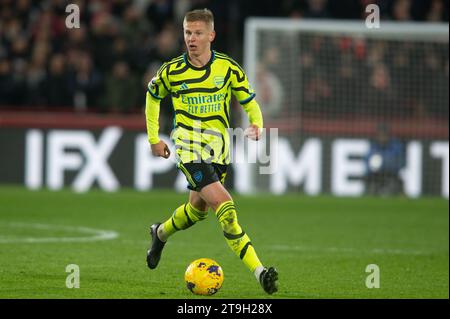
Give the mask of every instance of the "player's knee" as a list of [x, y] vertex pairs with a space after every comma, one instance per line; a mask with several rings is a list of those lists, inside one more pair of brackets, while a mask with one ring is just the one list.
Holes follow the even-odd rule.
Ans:
[[231, 197], [228, 193], [229, 192], [223, 191], [225, 192], [219, 192], [213, 196], [208, 196], [207, 201], [207, 205], [217, 212], [220, 209], [226, 205], [232, 204], [234, 205], [233, 201]]
[[217, 199], [210, 199], [208, 202], [208, 203], [213, 209], [217, 211], [220, 207], [222, 203], [223, 202]]

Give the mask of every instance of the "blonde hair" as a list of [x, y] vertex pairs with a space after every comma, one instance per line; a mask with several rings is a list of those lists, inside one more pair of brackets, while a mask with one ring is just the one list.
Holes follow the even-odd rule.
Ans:
[[211, 25], [212, 30], [214, 30], [214, 18], [213, 14], [209, 9], [205, 8], [203, 9], [198, 9], [187, 12], [184, 18], [184, 22], [187, 22], [202, 21], [206, 23]]

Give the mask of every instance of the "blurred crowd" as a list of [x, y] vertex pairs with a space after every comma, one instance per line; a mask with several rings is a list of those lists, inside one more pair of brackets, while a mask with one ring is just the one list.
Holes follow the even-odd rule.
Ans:
[[[282, 0], [278, 1], [264, 0], [109, 0], [38, 0], [0, 0], [0, 108], [29, 109], [55, 108], [83, 111], [127, 113], [141, 111], [145, 100], [146, 85], [162, 63], [180, 54], [184, 49], [181, 28], [182, 19], [186, 11], [196, 8], [209, 7], [215, 14], [215, 25], [218, 36], [213, 47], [231, 55], [241, 63], [244, 20], [249, 16], [305, 18], [362, 19], [366, 16], [364, 9], [368, 3], [377, 3], [380, 7], [382, 19], [405, 21], [448, 21], [448, 1], [440, 0], [423, 1], [419, 0]], [[394, 92], [397, 88], [391, 85], [394, 81], [400, 90], [410, 90], [415, 88], [396, 80], [396, 76], [404, 71], [404, 67], [417, 64], [416, 57], [408, 52], [417, 52], [409, 47], [399, 47], [396, 55], [388, 54], [392, 48], [385, 43], [367, 43], [363, 46], [340, 39], [329, 45], [321, 45], [322, 38], [311, 38], [299, 60], [309, 81], [301, 81], [310, 97], [306, 96], [305, 101], [314, 109], [316, 103], [326, 107], [327, 99], [335, 92], [340, 92], [340, 97], [333, 96], [344, 108], [357, 109], [361, 105], [349, 105], [345, 96], [353, 93], [345, 91], [366, 76], [375, 91], [388, 89], [390, 93], [375, 95], [385, 99], [396, 98]], [[419, 59], [424, 62], [436, 81], [448, 81], [448, 45], [447, 52], [442, 53], [439, 48], [430, 53], [428, 49]], [[72, 3], [79, 6], [81, 27], [72, 29], [66, 28], [66, 6]], [[324, 64], [320, 62], [322, 48], [341, 51], [334, 64], [327, 63], [331, 69], [316, 72], [316, 67]], [[337, 83], [327, 83], [327, 72], [337, 72], [341, 78]], [[364, 73], [355, 74], [354, 63], [365, 63]], [[436, 84], [431, 81], [424, 84], [433, 88]], [[435, 71], [441, 75], [434, 77]], [[376, 105], [384, 104], [377, 100]], [[341, 85], [341, 89], [332, 86]]]
[[[275, 33], [268, 32], [261, 35], [263, 46], [269, 48], [261, 52], [261, 58], [257, 68], [255, 87], [259, 96], [259, 100], [265, 108], [265, 113], [274, 118], [286, 118], [300, 112], [317, 113], [324, 117], [331, 117], [352, 115], [356, 116], [365, 115], [381, 118], [448, 118], [449, 104], [449, 50], [448, 43], [420, 41], [408, 42], [375, 38], [362, 38], [357, 35], [339, 36], [319, 35], [305, 32], [294, 39]], [[295, 61], [290, 63], [284, 61]]]

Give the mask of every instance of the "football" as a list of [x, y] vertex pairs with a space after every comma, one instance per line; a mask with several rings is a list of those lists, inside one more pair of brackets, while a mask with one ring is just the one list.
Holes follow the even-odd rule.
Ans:
[[220, 265], [215, 261], [211, 259], [207, 258], [202, 258], [194, 261], [189, 265], [185, 273], [185, 281], [188, 289], [193, 293], [197, 295], [212, 295], [216, 293], [221, 287], [223, 283], [224, 278], [224, 274], [222, 269]]

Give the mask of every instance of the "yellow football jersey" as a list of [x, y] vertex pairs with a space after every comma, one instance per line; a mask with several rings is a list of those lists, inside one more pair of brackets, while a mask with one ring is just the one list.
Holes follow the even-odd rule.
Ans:
[[[191, 64], [186, 53], [162, 65], [157, 74], [150, 82], [148, 86], [148, 92], [153, 98], [160, 100], [170, 94], [173, 104], [175, 117], [174, 122], [174, 128], [171, 137], [175, 144], [178, 158], [182, 163], [202, 160], [208, 162], [223, 164], [230, 164], [230, 135], [228, 131], [230, 124], [230, 103], [232, 94], [236, 97], [240, 104], [244, 106], [253, 100], [255, 95], [242, 68], [232, 59], [226, 55], [212, 50], [210, 61], [204, 67], [197, 67]], [[259, 106], [255, 102], [256, 107], [260, 113]], [[262, 126], [262, 116], [259, 124]]]

